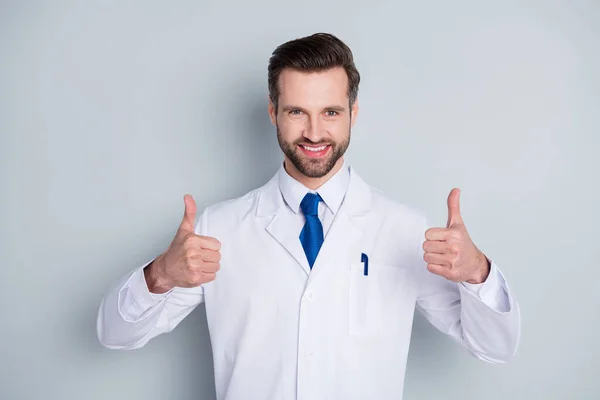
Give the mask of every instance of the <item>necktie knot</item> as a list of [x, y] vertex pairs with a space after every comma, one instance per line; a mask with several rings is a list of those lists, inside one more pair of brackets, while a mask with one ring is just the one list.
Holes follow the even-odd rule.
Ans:
[[318, 216], [318, 204], [322, 199], [319, 194], [314, 194], [309, 192], [305, 196], [301, 202], [300, 206], [305, 216]]

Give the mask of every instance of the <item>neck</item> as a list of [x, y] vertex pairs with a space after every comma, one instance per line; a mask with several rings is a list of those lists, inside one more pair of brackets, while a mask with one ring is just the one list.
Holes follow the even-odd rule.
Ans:
[[298, 181], [308, 188], [312, 190], [316, 190], [325, 183], [340, 170], [344, 162], [344, 157], [340, 157], [332, 169], [325, 175], [321, 177], [316, 178], [312, 178], [305, 175], [300, 172], [286, 157], [284, 160], [284, 167], [286, 171], [290, 176]]

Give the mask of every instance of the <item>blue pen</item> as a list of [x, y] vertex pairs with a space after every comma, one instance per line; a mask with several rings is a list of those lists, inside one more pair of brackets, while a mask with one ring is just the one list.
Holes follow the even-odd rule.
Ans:
[[368, 274], [368, 257], [365, 253], [361, 253], [361, 262], [365, 263], [364, 264], [364, 275], [367, 276]]

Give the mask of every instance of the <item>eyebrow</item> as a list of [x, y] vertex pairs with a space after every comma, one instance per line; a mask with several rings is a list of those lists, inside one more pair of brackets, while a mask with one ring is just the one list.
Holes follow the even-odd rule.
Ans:
[[[342, 112], [346, 111], [346, 108], [342, 106], [336, 105], [331, 105], [323, 108], [324, 110]], [[287, 112], [285, 111], [298, 110], [305, 112], [308, 111], [301, 107], [293, 105], [286, 105], [282, 107], [282, 111]]]

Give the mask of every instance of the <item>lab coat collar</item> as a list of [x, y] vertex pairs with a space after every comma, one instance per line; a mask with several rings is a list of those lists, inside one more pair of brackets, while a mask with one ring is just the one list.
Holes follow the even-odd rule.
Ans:
[[[353, 166], [349, 164], [349, 180], [348, 189], [342, 203], [342, 207], [349, 216], [359, 215], [364, 214], [369, 212], [371, 205], [371, 188], [357, 173]], [[287, 207], [280, 189], [279, 182], [281, 172], [279, 169], [276, 174], [260, 189], [256, 213], [258, 217], [277, 214], [281, 207]], [[283, 162], [280, 168], [283, 169]]]

